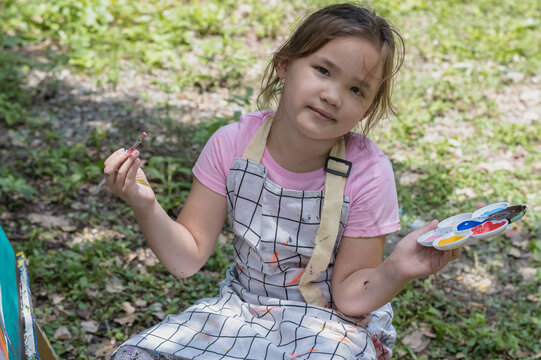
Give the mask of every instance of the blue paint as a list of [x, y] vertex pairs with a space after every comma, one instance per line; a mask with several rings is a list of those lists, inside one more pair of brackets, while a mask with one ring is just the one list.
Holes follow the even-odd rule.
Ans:
[[493, 214], [501, 210], [505, 209], [505, 207], [501, 207], [503, 208], [498, 208], [490, 210], [487, 211], [482, 214], [481, 216], [488, 216]]
[[457, 229], [458, 231], [467, 230], [475, 227], [479, 225], [480, 225], [486, 221], [467, 220], [457, 225]]
[[311, 216], [309, 215], [308, 214], [306, 219], [302, 218], [301, 219], [301, 223], [306, 223], [310, 221], [311, 220]]

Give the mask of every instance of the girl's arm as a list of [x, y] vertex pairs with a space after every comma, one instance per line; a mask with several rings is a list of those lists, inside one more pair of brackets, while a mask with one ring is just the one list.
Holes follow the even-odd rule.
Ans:
[[180, 277], [188, 277], [197, 272], [205, 263], [213, 250], [226, 218], [227, 204], [225, 196], [216, 193], [206, 187], [195, 179], [188, 197], [176, 221], [172, 220], [157, 201], [140, 166], [139, 152], [136, 150], [131, 157], [126, 157], [125, 152], [119, 150], [109, 157], [105, 163], [106, 182], [111, 191], [127, 202], [131, 207], [149, 245], [159, 259], [173, 275]]
[[350, 316], [359, 316], [375, 310], [387, 303], [401, 291], [409, 281], [432, 274], [440, 270], [450, 261], [459, 257], [462, 249], [444, 251], [422, 246], [417, 243], [417, 238], [421, 235], [436, 227], [437, 222], [433, 222], [409, 234], [396, 245], [391, 255], [383, 262], [382, 258], [386, 235], [373, 238], [358, 238], [342, 237], [333, 271], [332, 284], [332, 290], [334, 301], [338, 309], [343, 313]]
[[176, 221], [170, 218], [157, 201], [147, 208], [133, 209], [138, 222], [150, 247], [162, 263], [173, 275], [183, 278], [193, 275], [205, 264], [212, 252], [225, 221], [227, 210], [227, 204], [225, 196], [216, 193], [206, 187], [194, 178], [191, 190], [185, 203]]

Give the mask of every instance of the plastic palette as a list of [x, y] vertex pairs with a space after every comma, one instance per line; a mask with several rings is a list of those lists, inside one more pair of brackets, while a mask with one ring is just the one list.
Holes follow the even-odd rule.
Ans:
[[464, 213], [453, 216], [443, 220], [439, 223], [437, 228], [422, 235], [417, 239], [418, 243], [423, 246], [436, 248], [440, 250], [449, 250], [463, 246], [470, 239], [483, 239], [495, 236], [501, 233], [506, 229], [508, 224], [517, 221], [523, 217], [527, 209], [527, 205], [520, 205], [510, 206], [505, 202], [490, 204], [471, 213]]

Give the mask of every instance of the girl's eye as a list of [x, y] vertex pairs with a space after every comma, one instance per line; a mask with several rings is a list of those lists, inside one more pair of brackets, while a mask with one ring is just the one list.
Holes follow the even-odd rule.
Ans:
[[328, 75], [330, 74], [328, 70], [320, 66], [315, 66], [314, 68], [319, 72], [324, 75]]
[[351, 90], [354, 94], [361, 96], [364, 96], [360, 88], [356, 87], [352, 87]]

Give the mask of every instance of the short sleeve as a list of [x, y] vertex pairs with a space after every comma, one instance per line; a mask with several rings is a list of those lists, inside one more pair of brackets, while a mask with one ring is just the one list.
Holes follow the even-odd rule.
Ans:
[[235, 154], [235, 145], [234, 133], [231, 128], [236, 124], [231, 124], [217, 130], [210, 138], [205, 145], [192, 169], [195, 177], [204, 185], [213, 191], [224, 196], [226, 195], [226, 185], [227, 175]]
[[239, 121], [224, 126], [216, 131], [210, 138], [205, 145], [196, 162], [192, 170], [196, 178], [204, 185], [213, 191], [224, 196], [226, 195], [226, 186], [227, 176], [234, 159], [242, 156], [252, 137], [262, 123], [273, 112], [267, 111], [260, 111], [258, 112], [245, 114], [240, 117]]
[[356, 175], [353, 179], [348, 179], [348, 181], [353, 181], [352, 188], [352, 195], [350, 199], [350, 210], [344, 233], [344, 236], [353, 237], [375, 237], [391, 233], [400, 229], [400, 224], [398, 212], [398, 202], [395, 181], [391, 163], [385, 155], [382, 154], [371, 157], [368, 164], [361, 173]]

